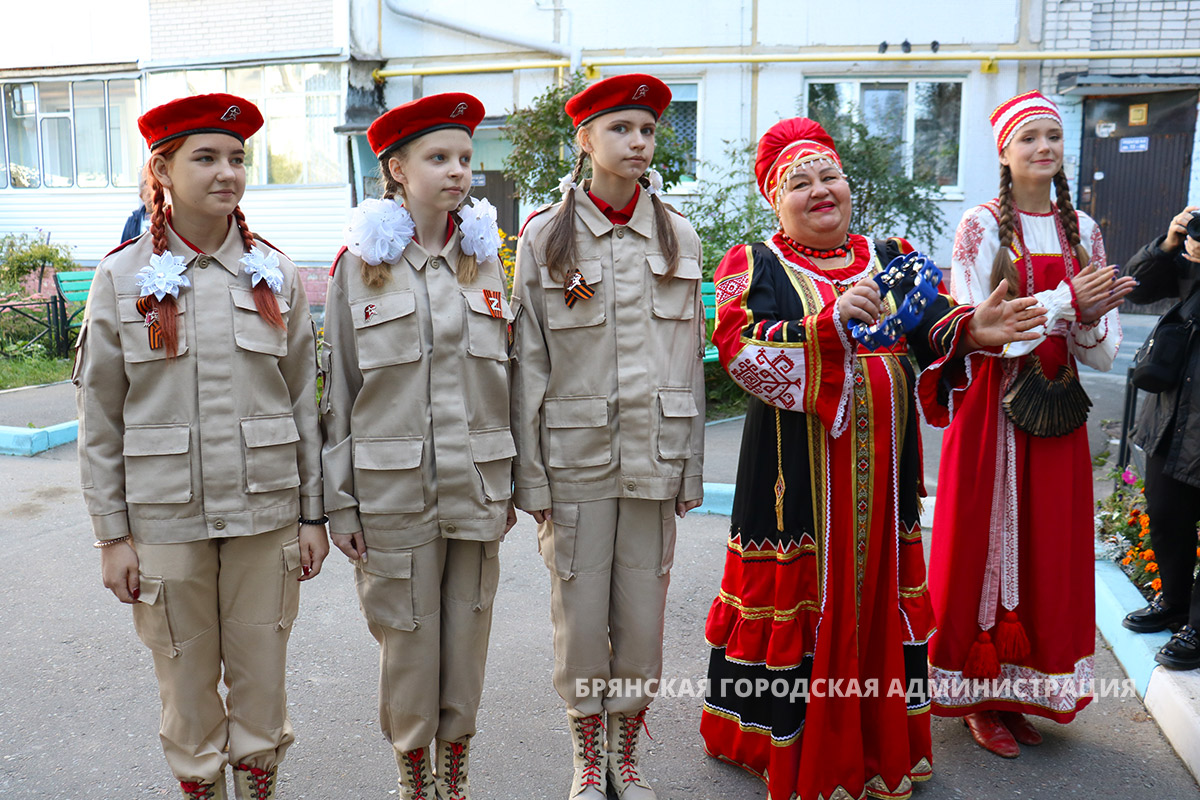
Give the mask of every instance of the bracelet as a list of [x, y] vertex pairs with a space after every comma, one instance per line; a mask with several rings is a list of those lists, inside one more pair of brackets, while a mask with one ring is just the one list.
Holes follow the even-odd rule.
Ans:
[[101, 549], [109, 547], [120, 543], [129, 541], [131, 539], [131, 535], [127, 534], [118, 538], [107, 540], [97, 540], [93, 545], [94, 548]]
[[302, 517], [299, 517], [298, 521], [300, 525], [323, 525], [327, 524], [329, 520], [328, 516], [323, 516], [318, 519], [306, 519]]

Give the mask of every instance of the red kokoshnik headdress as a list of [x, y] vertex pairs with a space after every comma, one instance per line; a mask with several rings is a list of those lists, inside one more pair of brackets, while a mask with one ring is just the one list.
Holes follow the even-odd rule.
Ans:
[[758, 187], [773, 208], [777, 207], [779, 188], [786, 180], [786, 174], [799, 165], [815, 161], [831, 162], [841, 172], [842, 165], [833, 140], [820, 124], [808, 118], [796, 117], [778, 122], [763, 135], [758, 144], [755, 171]]
[[1057, 106], [1037, 90], [1011, 98], [993, 110], [989, 118], [998, 150], [1002, 153], [1020, 127], [1037, 119], [1051, 119], [1061, 127], [1062, 120]]

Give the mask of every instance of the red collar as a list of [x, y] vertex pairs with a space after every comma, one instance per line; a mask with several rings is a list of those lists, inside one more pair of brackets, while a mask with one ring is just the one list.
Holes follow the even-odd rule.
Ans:
[[616, 210], [589, 190], [587, 193], [589, 197], [596, 206], [613, 225], [623, 225], [628, 223], [633, 215], [640, 196], [640, 185], [635, 185], [635, 191], [632, 198], [622, 210]]
[[[168, 206], [165, 211], [165, 216], [167, 224], [180, 240], [198, 254], [205, 254], [202, 250], [184, 237], [174, 228], [171, 217], [172, 215], [171, 208]], [[228, 224], [232, 224], [232, 216], [228, 216], [227, 219]]]
[[[455, 222], [452, 214], [448, 214], [448, 223], [446, 236], [443, 245], [443, 249], [449, 242], [455, 229]], [[420, 244], [421, 244], [414, 231], [413, 240]]]

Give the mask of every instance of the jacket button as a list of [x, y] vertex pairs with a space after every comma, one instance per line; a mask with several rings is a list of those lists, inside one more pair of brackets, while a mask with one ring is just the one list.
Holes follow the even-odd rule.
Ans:
[[634, 481], [628, 481], [626, 484], [626, 489], [629, 491], [633, 491], [638, 487]]
[[445, 527], [445, 531], [451, 534], [456, 533], [457, 529], [456, 525], [453, 523], [448, 523]]
[[441, 260], [437, 258], [431, 260], [431, 267], [434, 269], [439, 269], [441, 265]]
[[209, 267], [210, 260], [208, 256], [202, 254], [197, 260], [197, 266], [202, 269]]
[[216, 520], [213, 525], [216, 530], [224, 530], [226, 526], [224, 520]]
[[618, 226], [616, 229], [616, 234], [618, 238], [623, 238], [626, 229], [622, 226]]

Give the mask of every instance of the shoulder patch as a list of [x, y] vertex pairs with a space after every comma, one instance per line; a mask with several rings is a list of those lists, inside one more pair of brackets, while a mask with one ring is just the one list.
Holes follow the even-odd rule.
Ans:
[[557, 205], [557, 203], [548, 203], [533, 211], [526, 219], [522, 225], [519, 232], [519, 236], [524, 235], [525, 230], [529, 223], [536, 217]]
[[342, 246], [337, 253], [334, 258], [329, 272], [329, 276], [332, 277], [335, 273], [338, 264], [341, 258], [348, 250], [347, 246]]
[[269, 241], [257, 233], [252, 233], [252, 237], [256, 240], [260, 241], [290, 260], [286, 253]]
[[107, 253], [104, 257], [104, 259], [124, 249], [140, 239], [141, 235], [130, 239], [122, 243]]

